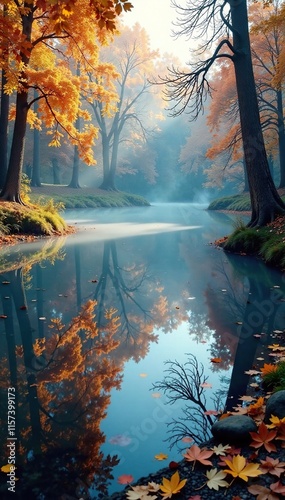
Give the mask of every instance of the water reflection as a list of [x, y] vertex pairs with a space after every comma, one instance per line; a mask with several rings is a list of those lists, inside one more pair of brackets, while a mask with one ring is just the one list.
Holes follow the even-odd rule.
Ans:
[[[66, 493], [75, 498], [88, 497], [87, 487], [95, 484], [94, 498], [112, 482], [109, 492], [118, 490], [117, 478], [122, 473], [131, 473], [137, 478], [161, 467], [152, 457], [161, 450], [167, 430], [166, 424], [172, 413], [165, 407], [163, 395], [159, 394], [152, 398], [149, 388], [163, 375], [164, 361], [177, 359], [181, 364], [189, 352], [203, 364], [214, 390], [204, 389], [206, 411], [211, 409], [212, 392], [220, 390], [223, 377], [230, 380], [229, 397], [218, 403], [228, 408], [238, 403], [238, 397], [246, 393], [249, 380], [244, 371], [261, 362], [256, 358], [265, 357], [264, 346], [271, 341], [270, 335], [274, 329], [281, 329], [284, 316], [284, 287], [282, 274], [271, 270], [258, 261], [225, 254], [209, 245], [210, 241], [229, 232], [229, 218], [215, 216], [214, 224], [209, 214], [193, 206], [183, 205], [121, 211], [116, 223], [113, 219], [113, 211], [93, 211], [91, 215], [83, 214], [88, 227], [63, 240], [48, 241], [1, 251], [1, 366], [1, 441], [7, 440], [7, 387], [16, 387], [17, 453], [17, 489], [20, 499], [26, 493], [32, 499], [44, 494], [49, 498], [59, 498]], [[6, 477], [1, 474], [1, 499], [6, 494]], [[1, 464], [7, 463], [7, 448], [2, 447]], [[210, 357], [222, 357], [222, 362], [215, 365], [210, 363]], [[184, 409], [176, 407], [175, 418]], [[263, 334], [260, 338], [252, 337], [257, 333]]]

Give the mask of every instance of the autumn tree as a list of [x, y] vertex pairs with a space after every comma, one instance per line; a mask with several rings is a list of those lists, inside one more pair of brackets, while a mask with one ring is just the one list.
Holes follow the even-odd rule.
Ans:
[[174, 102], [171, 108], [173, 115], [177, 115], [186, 110], [195, 118], [203, 111], [205, 99], [211, 94], [210, 73], [215, 61], [225, 58], [233, 63], [235, 72], [235, 79], [238, 98], [240, 122], [244, 153], [245, 163], [248, 175], [252, 214], [249, 226], [261, 226], [272, 220], [278, 215], [284, 213], [285, 207], [274, 185], [270, 172], [261, 127], [255, 83], [253, 72], [250, 44], [247, 5], [246, 0], [204, 0], [200, 2], [187, 2], [187, 7], [183, 8], [175, 2], [172, 2], [181, 16], [177, 23], [179, 27], [177, 34], [197, 37], [204, 40], [198, 51], [199, 54], [207, 53], [215, 43], [216, 47], [211, 56], [197, 61], [188, 72], [182, 71], [173, 67], [167, 77], [161, 80], [167, 84], [166, 96], [169, 100]]
[[145, 30], [137, 24], [131, 29], [126, 27], [121, 29], [121, 35], [115, 38], [115, 42], [106, 49], [102, 50], [102, 59], [111, 63], [116, 67], [117, 73], [116, 81], [117, 101], [114, 115], [110, 117], [104, 111], [103, 103], [95, 99], [91, 104], [99, 130], [102, 149], [103, 179], [100, 188], [107, 190], [116, 190], [115, 177], [118, 165], [118, 159], [119, 149], [122, 143], [142, 145], [146, 141], [151, 129], [155, 127], [155, 117], [151, 117], [151, 111], [150, 103], [154, 103], [150, 88], [154, 92], [153, 87], [148, 80], [153, 76], [155, 69], [154, 63], [158, 53], [150, 50], [148, 37]]
[[[33, 126], [40, 126], [32, 112], [32, 106], [35, 100], [39, 101], [39, 112], [43, 121], [54, 133], [51, 145], [58, 145], [61, 135], [60, 126], [78, 146], [86, 162], [92, 162], [93, 158], [91, 148], [96, 132], [91, 124], [79, 133], [74, 125], [79, 114], [83, 112], [80, 106], [80, 80], [72, 73], [65, 60], [58, 62], [55, 55], [61, 42], [65, 41], [61, 47], [65, 54], [70, 55], [77, 61], [82, 61], [84, 67], [93, 68], [98, 67], [98, 42], [105, 42], [109, 32], [116, 30], [117, 16], [123, 11], [132, 9], [131, 3], [119, 0], [104, 0], [80, 1], [80, 23], [78, 23], [79, 0], [68, 0], [58, 3], [51, 0], [28, 0], [22, 3], [12, 0], [5, 0], [5, 10], [1, 14], [1, 34], [2, 40], [8, 41], [8, 47], [1, 55], [1, 62], [7, 83], [5, 87], [6, 94], [16, 92], [15, 122], [6, 181], [1, 193], [2, 200], [21, 202], [20, 185], [28, 115]], [[39, 97], [28, 96], [31, 88], [38, 90]], [[85, 115], [86, 120], [90, 117]]]

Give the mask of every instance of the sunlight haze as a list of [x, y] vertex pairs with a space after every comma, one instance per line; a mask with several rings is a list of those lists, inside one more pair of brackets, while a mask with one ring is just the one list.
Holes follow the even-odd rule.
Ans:
[[123, 16], [123, 20], [126, 25], [132, 27], [135, 23], [139, 23], [147, 32], [150, 38], [151, 47], [155, 50], [159, 49], [160, 53], [163, 54], [166, 52], [174, 55], [181, 60], [182, 63], [187, 63], [190, 58], [190, 51], [189, 53], [190, 42], [186, 40], [182, 36], [177, 39], [172, 35], [172, 31], [176, 27], [172, 24], [177, 20], [177, 14], [175, 10], [171, 5], [171, 0], [132, 0], [133, 7], [132, 11], [127, 13]]

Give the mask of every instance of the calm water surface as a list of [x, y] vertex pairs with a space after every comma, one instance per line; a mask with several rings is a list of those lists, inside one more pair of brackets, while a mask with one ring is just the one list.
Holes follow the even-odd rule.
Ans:
[[[207, 410], [214, 410], [215, 395], [220, 394], [219, 409], [228, 409], [242, 402], [237, 398], [251, 390], [249, 384], [255, 381], [243, 372], [269, 360], [266, 345], [276, 339], [284, 327], [285, 301], [283, 273], [268, 268], [254, 258], [227, 255], [209, 243], [232, 231], [232, 219], [226, 215], [207, 212], [203, 207], [191, 204], [160, 204], [144, 208], [80, 210], [67, 212], [64, 217], [78, 228], [77, 233], [71, 236], [1, 249], [1, 317], [0, 321], [1, 357], [1, 419], [2, 465], [8, 462], [10, 448], [5, 445], [14, 442], [18, 479], [16, 488], [19, 498], [59, 498], [64, 493], [80, 498], [80, 488], [88, 488], [94, 498], [100, 498], [100, 488], [110, 494], [123, 488], [118, 482], [119, 477], [128, 473], [136, 479], [182, 458], [181, 451], [190, 445], [180, 440], [170, 450], [171, 434], [175, 426], [167, 424], [182, 417], [187, 402], [182, 401], [172, 405], [167, 404], [167, 394], [152, 387], [167, 375], [167, 361], [175, 361], [181, 365], [195, 358], [208, 383], [202, 390]], [[197, 442], [207, 436], [207, 420], [200, 411], [194, 423], [185, 422], [197, 436]], [[11, 404], [15, 410], [16, 428], [7, 425], [7, 393], [10, 386], [15, 396]], [[7, 490], [6, 477], [1, 473], [1, 499]], [[89, 472], [97, 472], [94, 486], [87, 480]], [[160, 452], [169, 456], [164, 462], [155, 458]], [[221, 358], [218, 363], [211, 362], [211, 358]]]

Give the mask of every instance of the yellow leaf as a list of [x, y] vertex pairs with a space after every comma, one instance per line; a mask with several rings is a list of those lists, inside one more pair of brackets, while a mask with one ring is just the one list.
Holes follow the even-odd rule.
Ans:
[[259, 469], [259, 464], [252, 463], [246, 464], [246, 458], [240, 455], [235, 455], [232, 460], [224, 460], [229, 469], [224, 469], [224, 472], [231, 474], [234, 478], [239, 477], [245, 481], [248, 481], [248, 477], [255, 477], [263, 473]]
[[16, 468], [16, 467], [10, 465], [10, 464], [6, 464], [8, 465], [5, 465], [1, 467], [1, 471], [5, 473], [10, 473], [11, 471], [11, 467]]
[[155, 458], [157, 460], [164, 460], [168, 458], [168, 455], [163, 453], [162, 453], [155, 455], [154, 459]]
[[186, 485], [187, 479], [180, 480], [179, 472], [177, 471], [171, 476], [170, 480], [167, 479], [163, 477], [163, 483], [164, 484], [160, 485], [160, 489], [163, 493], [162, 494], [163, 499], [172, 498], [172, 494], [179, 493], [181, 489]]

